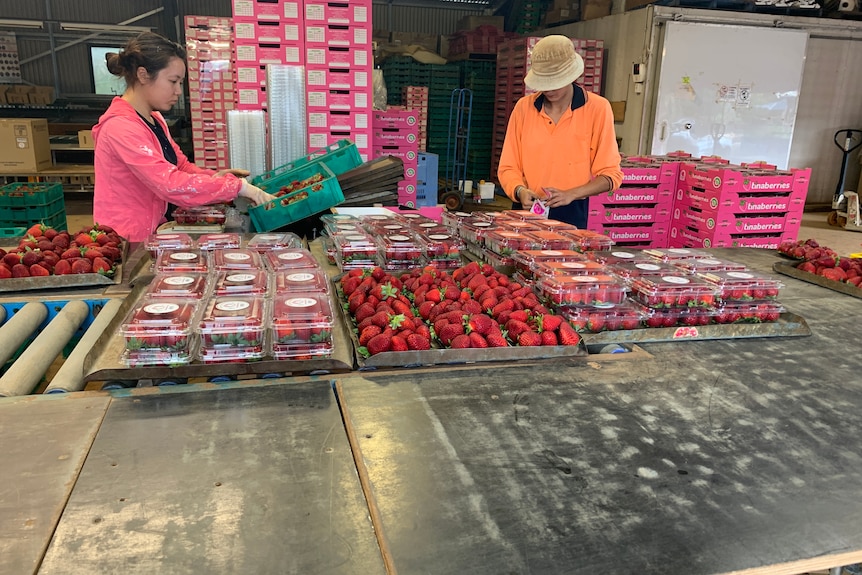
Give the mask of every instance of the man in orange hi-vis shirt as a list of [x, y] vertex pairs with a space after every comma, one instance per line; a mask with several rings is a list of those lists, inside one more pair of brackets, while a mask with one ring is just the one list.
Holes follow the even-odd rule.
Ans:
[[622, 181], [621, 160], [614, 131], [612, 110], [608, 100], [596, 94], [588, 93], [573, 82], [584, 73], [583, 59], [575, 52], [571, 39], [560, 35], [552, 35], [542, 39], [533, 47], [531, 68], [525, 78], [525, 85], [538, 92], [523, 97], [518, 101], [510, 117], [498, 171], [499, 182], [506, 194], [513, 200], [515, 209], [530, 208], [535, 199], [541, 199], [550, 210], [549, 217], [583, 228], [587, 227], [588, 197], [617, 189]]

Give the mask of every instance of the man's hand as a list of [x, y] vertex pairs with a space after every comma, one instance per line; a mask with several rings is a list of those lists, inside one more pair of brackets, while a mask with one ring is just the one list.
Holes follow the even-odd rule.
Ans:
[[222, 177], [228, 174], [231, 174], [237, 177], [242, 178], [249, 176], [250, 174], [249, 170], [239, 169], [224, 169], [216, 172], [216, 176]]
[[576, 194], [576, 190], [577, 188], [569, 190], [561, 190], [557, 188], [549, 187], [545, 187], [544, 190], [548, 195], [548, 199], [545, 201], [545, 205], [549, 208], [554, 208], [564, 206], [569, 204], [577, 199]]
[[529, 210], [536, 199], [544, 199], [548, 196], [542, 190], [534, 191], [522, 185], [516, 188], [518, 199], [524, 208], [525, 209]]

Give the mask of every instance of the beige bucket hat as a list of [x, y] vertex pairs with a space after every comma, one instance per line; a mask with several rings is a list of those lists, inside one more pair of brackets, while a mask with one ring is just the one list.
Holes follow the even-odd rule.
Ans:
[[576, 53], [571, 39], [561, 35], [551, 35], [540, 39], [533, 48], [531, 56], [531, 67], [524, 80], [526, 85], [533, 90], [541, 92], [556, 90], [572, 83], [584, 73], [584, 65], [582, 57]]

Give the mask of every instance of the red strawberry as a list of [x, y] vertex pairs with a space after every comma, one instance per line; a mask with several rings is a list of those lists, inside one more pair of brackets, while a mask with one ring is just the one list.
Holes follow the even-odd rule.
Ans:
[[601, 313], [593, 313], [589, 315], [587, 324], [590, 331], [594, 332], [598, 332], [602, 331], [605, 327], [605, 314]]
[[514, 308], [514, 303], [511, 299], [507, 299], [494, 306], [490, 314], [495, 317], [503, 311], [509, 311], [511, 312]]
[[475, 348], [485, 348], [489, 345], [487, 341], [483, 335], [478, 332], [474, 331], [468, 335], [470, 342], [470, 347]]
[[365, 302], [356, 309], [354, 313], [354, 318], [357, 324], [361, 322], [365, 319], [373, 316], [376, 312], [375, 308], [367, 302]]
[[422, 318], [426, 320], [430, 318], [431, 311], [435, 307], [436, 303], [429, 301], [425, 301], [419, 306], [418, 310], [419, 314]]
[[461, 334], [454, 337], [451, 342], [451, 348], [456, 349], [463, 349], [471, 347], [471, 340], [469, 336], [464, 334]]
[[17, 252], [11, 252], [6, 254], [3, 258], [3, 262], [11, 268], [13, 266], [21, 263], [21, 254]]
[[61, 234], [56, 236], [51, 240], [53, 245], [58, 249], [66, 250], [69, 246], [69, 238], [65, 235]]
[[39, 263], [43, 258], [41, 251], [35, 250], [37, 251], [28, 251], [23, 254], [21, 258], [21, 263], [26, 266], [31, 266], [31, 265]]
[[79, 248], [69, 248], [63, 251], [61, 255], [61, 259], [75, 259], [80, 258], [82, 254]]
[[635, 317], [628, 316], [623, 318], [622, 321], [621, 326], [623, 330], [629, 330], [638, 329], [640, 326], [640, 320]]
[[407, 342], [405, 338], [399, 335], [396, 335], [391, 338], [390, 349], [392, 351], [407, 351], [409, 348]]
[[381, 333], [371, 338], [366, 346], [366, 348], [371, 356], [379, 353], [389, 351], [391, 344], [391, 336], [385, 333]]
[[67, 275], [72, 273], [72, 269], [69, 260], [59, 260], [54, 267], [54, 275]]
[[538, 346], [542, 345], [542, 339], [540, 335], [536, 332], [528, 330], [519, 334], [517, 338], [518, 344], [521, 346]]
[[439, 330], [436, 329], [436, 323], [435, 326], [435, 331], [440, 341], [445, 345], [450, 345], [453, 339], [459, 335], [465, 334], [463, 325], [460, 323], [448, 323]]
[[568, 346], [578, 345], [581, 339], [580, 335], [575, 330], [571, 325], [566, 322], [560, 324], [559, 333], [559, 341], [561, 345]]
[[466, 301], [462, 302], [461, 307], [462, 311], [467, 315], [471, 315], [481, 313], [484, 311], [480, 303], [475, 300], [471, 299]]
[[417, 333], [407, 336], [406, 340], [409, 350], [426, 350], [430, 349], [430, 338], [424, 336]]
[[551, 331], [552, 332], [557, 330], [562, 322], [562, 317], [548, 314], [544, 314], [536, 317], [538, 318], [537, 322], [538, 326], [540, 326], [542, 331], [545, 332]]
[[530, 327], [524, 322], [517, 320], [510, 319], [510, 320], [506, 322], [505, 326], [509, 336], [512, 341], [518, 341], [520, 334], [527, 331], [530, 331]]
[[493, 320], [488, 316], [484, 314], [472, 314], [468, 320], [468, 327], [470, 331], [483, 335], [487, 334], [493, 328]]
[[653, 313], [648, 317], [646, 321], [646, 325], [653, 328], [662, 327], [664, 322], [663, 317], [657, 314]]
[[387, 327], [389, 324], [390, 318], [388, 313], [384, 311], [377, 311], [372, 318], [372, 323], [382, 329]]
[[379, 267], [375, 267], [371, 273], [371, 277], [379, 283], [383, 281], [383, 279], [387, 276], [386, 271]]
[[451, 301], [458, 300], [461, 296], [461, 290], [454, 286], [447, 286], [443, 293], [443, 298]]
[[12, 273], [10, 268], [4, 264], [0, 264], [0, 279], [8, 279], [12, 277]]
[[31, 277], [37, 277], [41, 276], [42, 277], [50, 275], [49, 271], [41, 265], [37, 264], [32, 264], [29, 268], [29, 272]]
[[55, 248], [52, 242], [42, 237], [37, 243], [37, 248], [41, 251], [51, 251]]
[[93, 260], [92, 265], [92, 271], [95, 273], [99, 273], [103, 275], [107, 274], [112, 271], [112, 266], [106, 259], [101, 257], [98, 257]]
[[47, 228], [43, 233], [43, 235], [46, 239], [50, 241], [57, 236], [59, 232], [56, 230], [52, 228]]
[[410, 305], [403, 302], [399, 300], [394, 300], [391, 304], [395, 313], [400, 314], [407, 316], [412, 316], [413, 314]]
[[436, 303], [440, 303], [443, 299], [443, 293], [438, 289], [429, 289], [426, 295], [426, 300]]
[[541, 332], [541, 341], [543, 346], [555, 346], [559, 344], [558, 339], [556, 334], [553, 331], [547, 330]]
[[487, 284], [487, 279], [482, 275], [474, 275], [468, 282], [466, 287], [475, 293], [475, 289], [482, 285]]
[[79, 258], [72, 263], [72, 273], [75, 274], [90, 273], [92, 270], [92, 262], [85, 258]]
[[92, 242], [93, 238], [88, 234], [83, 232], [79, 232], [74, 239], [75, 243], [79, 246], [84, 246]]
[[473, 298], [477, 300], [481, 301], [483, 294], [488, 293], [491, 289], [487, 284], [483, 284], [472, 290]]
[[364, 293], [359, 291], [355, 291], [348, 299], [348, 311], [351, 313], [355, 313], [356, 310], [366, 301], [366, 297]]
[[359, 286], [362, 282], [362, 278], [358, 276], [344, 276], [342, 283], [342, 290], [346, 296], [350, 296]]
[[30, 277], [30, 273], [28, 267], [22, 264], [18, 263], [13, 266], [11, 272], [13, 278]]
[[104, 245], [110, 241], [111, 241], [109, 236], [105, 233], [101, 233], [96, 235], [94, 239], [96, 243], [100, 245]]
[[371, 317], [368, 317], [361, 321], [357, 326], [357, 332], [361, 334], [364, 329], [369, 326], [373, 325], [371, 322]]
[[96, 248], [90, 247], [83, 253], [84, 257], [92, 261], [93, 261], [97, 258], [104, 258], [104, 255], [100, 248]]
[[520, 321], [527, 322], [529, 319], [529, 314], [526, 310], [521, 309], [521, 310], [513, 310], [509, 316], [509, 319], [514, 319]]
[[35, 238], [41, 237], [46, 229], [45, 225], [41, 223], [32, 225], [26, 232], [26, 235], [31, 236]]
[[487, 342], [489, 347], [505, 347], [510, 346], [508, 342], [503, 336], [501, 332], [497, 331], [491, 331], [486, 337]]

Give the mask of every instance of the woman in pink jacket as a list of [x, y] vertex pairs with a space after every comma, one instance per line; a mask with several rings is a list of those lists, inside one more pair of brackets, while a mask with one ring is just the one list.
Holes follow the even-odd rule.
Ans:
[[128, 42], [121, 52], [107, 55], [107, 65], [110, 73], [125, 78], [127, 89], [121, 97], [116, 97], [93, 130], [95, 142], [95, 178], [94, 221], [110, 226], [128, 241], [137, 242], [145, 240], [158, 226], [166, 221], [165, 214], [169, 202], [182, 208], [231, 201], [241, 195], [257, 205], [274, 198], [240, 177], [248, 173], [240, 170], [224, 170], [217, 172], [201, 168], [190, 162], [171, 137], [161, 113], [172, 109], [182, 92], [182, 86], [185, 75], [185, 51], [181, 46], [153, 33], [145, 32]]

